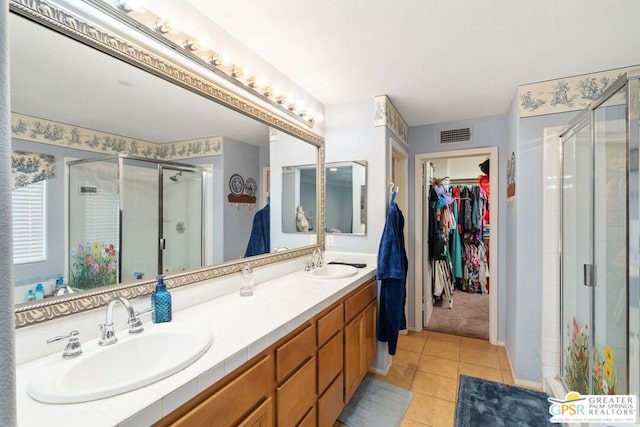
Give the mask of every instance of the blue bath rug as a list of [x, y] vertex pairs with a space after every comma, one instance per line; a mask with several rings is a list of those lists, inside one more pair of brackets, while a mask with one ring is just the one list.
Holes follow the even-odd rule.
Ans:
[[468, 376], [460, 375], [459, 380], [457, 406], [455, 416], [455, 427], [483, 427], [487, 426], [498, 427], [517, 426], [522, 427], [529, 426], [534, 427], [555, 426], [550, 421], [548, 395], [544, 393], [536, 391]]
[[365, 377], [348, 404], [343, 410], [338, 419], [343, 423], [350, 427], [390, 427], [399, 426], [413, 398], [413, 392], [369, 377]]

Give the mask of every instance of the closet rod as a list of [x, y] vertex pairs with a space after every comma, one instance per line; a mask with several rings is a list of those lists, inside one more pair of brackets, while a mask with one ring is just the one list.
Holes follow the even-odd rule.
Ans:
[[476, 178], [464, 178], [462, 179], [450, 179], [450, 183], [451, 185], [462, 184], [476, 184], [478, 183], [478, 179]]

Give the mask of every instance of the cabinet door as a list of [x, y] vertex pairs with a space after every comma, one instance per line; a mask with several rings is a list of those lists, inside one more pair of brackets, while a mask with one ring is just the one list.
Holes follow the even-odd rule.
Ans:
[[345, 388], [344, 402], [347, 404], [353, 395], [361, 380], [361, 345], [363, 333], [362, 329], [363, 323], [363, 313], [357, 316], [345, 327], [344, 334], [344, 390]]
[[368, 371], [375, 359], [377, 348], [376, 325], [376, 303], [374, 302], [366, 308], [363, 314], [363, 327], [364, 331], [363, 344], [363, 363], [361, 373], [362, 377], [366, 376]]
[[273, 427], [273, 401], [271, 397], [270, 397], [256, 409], [239, 424], [238, 427]]

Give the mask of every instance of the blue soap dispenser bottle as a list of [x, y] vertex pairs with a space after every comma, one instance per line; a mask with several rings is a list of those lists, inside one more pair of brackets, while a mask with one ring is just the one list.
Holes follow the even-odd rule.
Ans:
[[40, 300], [44, 299], [44, 289], [42, 283], [38, 283], [36, 286], [35, 291], [35, 300]]
[[171, 322], [172, 318], [172, 295], [167, 291], [165, 282], [164, 281], [165, 277], [162, 275], [157, 276], [157, 281], [155, 290], [152, 294], [151, 301], [153, 310], [152, 315], [152, 321], [155, 323]]

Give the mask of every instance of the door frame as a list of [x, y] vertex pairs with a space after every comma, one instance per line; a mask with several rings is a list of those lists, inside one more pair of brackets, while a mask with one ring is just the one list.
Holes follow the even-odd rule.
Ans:
[[498, 191], [499, 187], [498, 162], [498, 147], [484, 147], [482, 148], [466, 149], [451, 151], [424, 153], [415, 154], [414, 179], [414, 225], [415, 281], [415, 316], [414, 321], [417, 329], [422, 330], [426, 325], [424, 321], [423, 310], [427, 310], [431, 300], [424, 297], [423, 273], [424, 269], [423, 260], [423, 236], [422, 209], [424, 205], [422, 182], [422, 162], [445, 158], [487, 155], [490, 161], [490, 190], [489, 203], [492, 208], [491, 213], [491, 227], [489, 248], [490, 258], [489, 269], [491, 277], [489, 299], [489, 342], [494, 345], [498, 344], [498, 294], [500, 287], [498, 272], [498, 230], [499, 218]]

